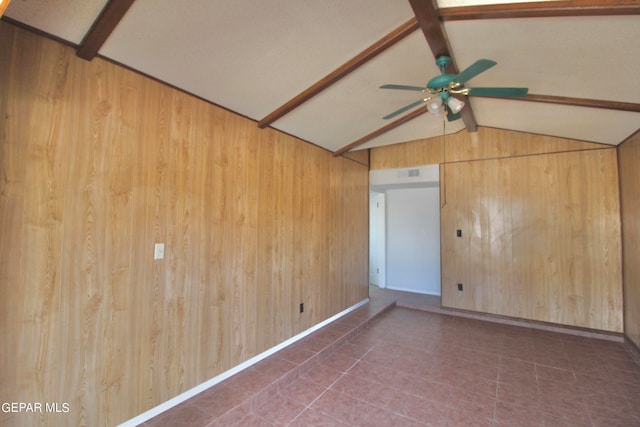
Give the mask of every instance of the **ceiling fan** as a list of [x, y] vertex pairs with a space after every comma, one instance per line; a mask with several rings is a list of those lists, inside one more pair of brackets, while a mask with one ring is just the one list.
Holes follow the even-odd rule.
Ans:
[[417, 91], [424, 92], [427, 96], [387, 115], [382, 119], [390, 119], [404, 112], [427, 102], [427, 108], [429, 112], [438, 115], [445, 113], [448, 121], [460, 119], [460, 112], [464, 106], [464, 102], [450, 95], [458, 95], [492, 97], [521, 97], [527, 94], [529, 88], [505, 87], [489, 87], [465, 88], [464, 83], [497, 64], [494, 60], [482, 59], [478, 60], [463, 71], [456, 75], [446, 74], [446, 68], [451, 62], [451, 58], [443, 55], [435, 60], [441, 71], [441, 75], [434, 77], [427, 83], [426, 87], [389, 84], [383, 85], [379, 88]]

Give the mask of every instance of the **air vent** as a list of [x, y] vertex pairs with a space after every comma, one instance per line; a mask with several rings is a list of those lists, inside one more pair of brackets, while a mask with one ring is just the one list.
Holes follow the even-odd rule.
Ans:
[[397, 173], [398, 178], [410, 178], [419, 177], [420, 175], [420, 169], [402, 169], [404, 170], [399, 170]]
[[377, 189], [384, 190], [393, 186], [432, 186], [437, 187], [439, 182], [439, 165], [425, 165], [423, 166], [416, 166], [409, 168], [379, 169], [370, 171], [370, 187], [375, 190]]

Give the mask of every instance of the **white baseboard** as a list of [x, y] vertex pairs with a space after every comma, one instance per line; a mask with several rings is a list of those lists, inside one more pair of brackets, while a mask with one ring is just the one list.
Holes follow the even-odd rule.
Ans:
[[434, 292], [428, 292], [419, 290], [403, 288], [401, 287], [387, 286], [386, 289], [413, 293], [436, 296], [440, 297], [441, 295], [440, 293]]
[[234, 375], [303, 338], [321, 328], [364, 305], [369, 302], [369, 297], [356, 304], [279, 344], [230, 369], [214, 377], [147, 411], [119, 425], [119, 427], [134, 427], [139, 425], [166, 411]]

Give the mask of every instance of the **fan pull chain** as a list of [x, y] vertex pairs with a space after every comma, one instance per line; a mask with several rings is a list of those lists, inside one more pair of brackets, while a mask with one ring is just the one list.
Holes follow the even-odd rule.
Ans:
[[446, 127], [446, 121], [443, 117], [443, 133], [442, 137], [443, 157], [443, 169], [442, 180], [443, 198], [443, 202], [441, 206], [441, 209], [445, 207], [447, 201], [446, 182], [446, 135], [445, 131]]

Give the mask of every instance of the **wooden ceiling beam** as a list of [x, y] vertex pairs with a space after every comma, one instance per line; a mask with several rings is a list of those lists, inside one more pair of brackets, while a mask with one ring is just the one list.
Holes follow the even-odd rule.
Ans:
[[405, 115], [391, 123], [382, 127], [344, 147], [332, 153], [335, 158], [336, 157], [341, 155], [366, 142], [391, 130], [427, 112], [427, 109], [423, 106]]
[[[438, 11], [431, 0], [409, 0], [415, 16], [435, 59], [441, 56], [452, 56], [447, 38]], [[334, 156], [339, 156], [392, 129], [426, 112], [426, 108], [421, 107], [405, 115], [393, 122], [341, 148], [333, 153]], [[460, 113], [462, 119], [468, 131], [473, 132], [477, 132], [477, 122], [473, 113], [470, 103], [467, 103]], [[460, 73], [452, 57], [452, 62], [449, 66], [447, 72], [454, 74]]]
[[265, 128], [277, 120], [341, 79], [401, 40], [419, 28], [418, 24], [415, 19], [411, 19], [394, 30], [350, 60], [286, 103], [259, 121], [258, 128]]
[[[488, 97], [486, 98], [522, 101], [547, 103], [551, 104], [572, 106], [607, 109], [640, 113], [640, 104], [636, 103], [612, 101], [559, 96], [532, 94], [528, 94], [523, 97], [508, 98], [506, 97]], [[419, 108], [404, 116], [390, 124], [373, 132], [334, 152], [333, 156], [339, 156], [368, 141], [412, 119], [421, 115], [427, 111], [423, 108]], [[479, 98], [482, 96], [475, 96]]]
[[89, 61], [95, 57], [109, 36], [114, 30], [123, 17], [135, 0], [109, 0], [98, 17], [93, 24], [81, 43], [76, 53], [77, 56]]
[[[450, 20], [519, 18], [574, 16], [640, 15], [640, 3], [636, 0], [576, 0], [521, 3], [456, 7], [436, 9], [431, 0], [408, 0], [435, 59], [442, 55], [452, 57], [442, 22]], [[596, 108], [610, 109], [622, 111], [640, 112], [640, 104], [612, 101], [545, 95], [530, 94], [521, 98], [504, 98], [507, 99]], [[425, 108], [419, 108], [391, 123], [341, 148], [333, 153], [334, 156], [339, 156], [382, 134], [387, 132], [426, 112]], [[477, 124], [469, 102], [461, 112], [462, 119], [470, 132], [477, 131]], [[447, 71], [452, 74], [460, 73], [457, 67], [453, 62]]]
[[636, 103], [613, 101], [581, 98], [557, 96], [551, 95], [527, 94], [526, 96], [517, 98], [500, 98], [505, 99], [520, 101], [537, 102], [573, 106], [607, 109], [621, 111], [640, 112], [640, 104]]
[[[451, 50], [436, 8], [431, 0], [408, 0], [411, 6], [433, 55], [436, 59], [441, 56], [451, 56]], [[459, 73], [454, 62], [449, 67], [453, 74]]]
[[[452, 57], [448, 41], [439, 15], [439, 11], [436, 9], [432, 0], [408, 0], [411, 6], [428, 44], [433, 54], [436, 59], [441, 56], [447, 56]], [[477, 132], [477, 123], [471, 105], [467, 104], [460, 114], [468, 132]], [[460, 73], [453, 59], [447, 71], [453, 75]]]
[[486, 5], [441, 8], [437, 11], [443, 21], [486, 19], [523, 18], [556, 17], [565, 16], [598, 16], [621, 15], [640, 15], [640, 3], [636, 0], [569, 0], [567, 1], [553, 1]]
[[0, 17], [2, 17], [9, 4], [11, 0], [3, 0], [5, 1], [0, 1]]

